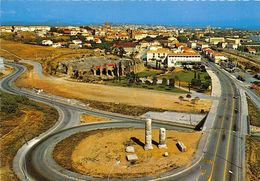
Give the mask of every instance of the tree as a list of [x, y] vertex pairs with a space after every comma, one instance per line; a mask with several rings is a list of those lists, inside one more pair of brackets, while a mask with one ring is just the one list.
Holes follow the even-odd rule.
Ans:
[[198, 73], [198, 78], [200, 81], [200, 73]]
[[167, 80], [168, 79], [164, 78], [162, 80], [162, 85], [167, 86]]
[[198, 78], [197, 77], [197, 73], [198, 72], [194, 71], [194, 79]]
[[184, 42], [185, 44], [188, 40], [186, 36], [182, 35], [181, 35], [177, 37], [177, 40], [180, 42]]
[[157, 83], [157, 79], [155, 75], [152, 80], [152, 85], [156, 85]]
[[173, 78], [169, 79], [169, 87], [173, 88], [174, 86], [175, 88], [175, 80], [176, 79]]
[[192, 97], [191, 94], [187, 94], [186, 97], [187, 98], [191, 98]]
[[126, 52], [123, 47], [119, 47], [119, 55], [122, 59], [123, 56]]
[[57, 32], [59, 30], [55, 27], [51, 27], [50, 30], [50, 32]]

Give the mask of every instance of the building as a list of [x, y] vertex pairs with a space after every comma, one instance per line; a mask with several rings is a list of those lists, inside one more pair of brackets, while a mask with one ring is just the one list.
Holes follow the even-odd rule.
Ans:
[[203, 42], [197, 42], [196, 45], [196, 49], [200, 51], [204, 48], [210, 47], [209, 46], [207, 43]]
[[222, 61], [228, 60], [228, 58], [222, 54], [217, 52], [214, 52], [213, 54], [212, 52], [211, 59], [214, 63], [218, 64]]
[[196, 63], [201, 62], [201, 55], [199, 53], [193, 52], [185, 52], [183, 53], [172, 53], [168, 55], [167, 62], [167, 67], [176, 67], [183, 66], [185, 64], [189, 64], [191, 65]]
[[228, 43], [226, 47], [226, 48], [231, 49], [238, 49], [238, 44]]
[[219, 43], [225, 42], [225, 38], [223, 37], [210, 37], [209, 39], [209, 43], [215, 45], [217, 45]]
[[53, 45], [53, 41], [51, 40], [42, 40], [42, 45], [50, 46]]
[[165, 61], [169, 53], [170, 54], [172, 51], [170, 49], [166, 48], [162, 48], [161, 46], [157, 46], [157, 47], [154, 46], [150, 48], [151, 49], [147, 51], [147, 60], [146, 64], [152, 67], [159, 68], [160, 68], [162, 64], [164, 64]]
[[250, 47], [246, 47], [246, 51], [249, 53], [254, 54], [256, 54], [256, 49]]
[[124, 51], [124, 55], [129, 56], [133, 55], [135, 53], [136, 47], [137, 44], [132, 42], [128, 42], [124, 43], [118, 43], [113, 45], [113, 52], [118, 52], [120, 55], [120, 49], [123, 49]]
[[231, 44], [235, 44], [240, 45], [241, 43], [240, 44], [241, 40], [242, 39], [230, 38], [226, 38], [226, 42]]
[[187, 44], [189, 48], [195, 49], [196, 47], [196, 42], [191, 41], [190, 40]]
[[72, 43], [80, 45], [81, 43], [82, 45], [82, 41], [80, 40], [72, 40]]

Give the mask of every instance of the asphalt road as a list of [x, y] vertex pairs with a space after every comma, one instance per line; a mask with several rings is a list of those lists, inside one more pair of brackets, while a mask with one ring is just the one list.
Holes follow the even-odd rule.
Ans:
[[[97, 111], [88, 110], [78, 106], [66, 104], [56, 99], [51, 100], [51, 98], [16, 89], [12, 82], [24, 71], [23, 66], [18, 65], [14, 65], [16, 70], [15, 73], [5, 78], [1, 83], [3, 89], [16, 94], [22, 94], [34, 100], [51, 104], [59, 110], [60, 116], [60, 120], [55, 127], [31, 141], [20, 149], [14, 161], [14, 169], [16, 173], [21, 180], [25, 180], [29, 178], [29, 180], [78, 180], [88, 180], [88, 176], [81, 176], [63, 169], [50, 159], [54, 143], [60, 139], [62, 139], [70, 133], [79, 130], [94, 129], [108, 127], [138, 127], [143, 125], [141, 120]], [[193, 161], [193, 165], [162, 174], [158, 180], [212, 180], [216, 181], [235, 180], [244, 180], [244, 172], [242, 164], [243, 152], [244, 134], [240, 134], [241, 126], [240, 111], [241, 103], [237, 87], [232, 79], [224, 73], [218, 73], [222, 88], [222, 95], [220, 99], [216, 114], [216, 118], [212, 127], [205, 132], [203, 137], [206, 141], [206, 145], [198, 149], [197, 155], [200, 155]], [[93, 125], [92, 127], [88, 125], [76, 127], [78, 124], [77, 117], [80, 112], [87, 112], [91, 114], [108, 117], [118, 122]], [[156, 127], [164, 126], [168, 129], [186, 129], [181, 126], [156, 122], [152, 125]], [[213, 70], [220, 72], [216, 66], [211, 65]], [[154, 178], [139, 178], [142, 180], [154, 179]], [[238, 108], [238, 114], [233, 110]], [[235, 100], [233, 96], [239, 96]]]

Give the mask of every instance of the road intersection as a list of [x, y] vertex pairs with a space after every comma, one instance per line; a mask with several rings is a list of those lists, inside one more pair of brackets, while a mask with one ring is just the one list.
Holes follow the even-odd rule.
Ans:
[[[214, 109], [215, 114], [209, 114], [203, 129], [203, 136], [200, 143], [192, 165], [162, 174], [160, 178], [147, 177], [143, 178], [136, 178], [133, 180], [147, 180], [151, 179], [156, 180], [209, 180], [216, 181], [221, 180], [225, 181], [230, 180], [244, 180], [245, 176], [245, 136], [247, 133], [247, 123], [246, 116], [242, 116], [241, 110], [245, 109], [241, 103], [245, 95], [242, 95], [246, 90], [241, 91], [240, 85], [215, 65], [209, 64], [211, 69], [215, 72], [219, 79], [221, 86], [221, 95]], [[143, 125], [142, 120], [136, 118], [92, 110], [78, 105], [71, 105], [60, 100], [41, 95], [37, 95], [25, 90], [18, 89], [13, 82], [18, 76], [25, 71], [23, 66], [15, 64], [10, 64], [15, 68], [15, 72], [4, 79], [1, 83], [1, 88], [9, 92], [26, 96], [37, 101], [43, 102], [53, 106], [59, 111], [60, 118], [57, 124], [51, 129], [24, 145], [18, 152], [14, 160], [14, 171], [21, 180], [53, 180], [54, 177], [57, 180], [88, 180], [89, 176], [83, 176], [69, 171], [62, 168], [50, 159], [52, 150], [55, 142], [62, 139], [67, 136], [80, 130], [85, 130], [109, 127], [139, 127]], [[96, 124], [79, 126], [78, 117], [81, 112], [86, 112], [92, 114], [112, 118], [113, 122], [104, 124]], [[180, 125], [163, 122], [155, 122], [154, 126], [158, 127], [162, 125], [168, 129], [191, 129]]]

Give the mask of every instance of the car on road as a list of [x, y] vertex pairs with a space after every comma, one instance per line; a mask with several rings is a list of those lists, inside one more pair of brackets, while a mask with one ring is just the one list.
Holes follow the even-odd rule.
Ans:
[[246, 80], [240, 75], [239, 76], [238, 74], [237, 79], [243, 82]]

